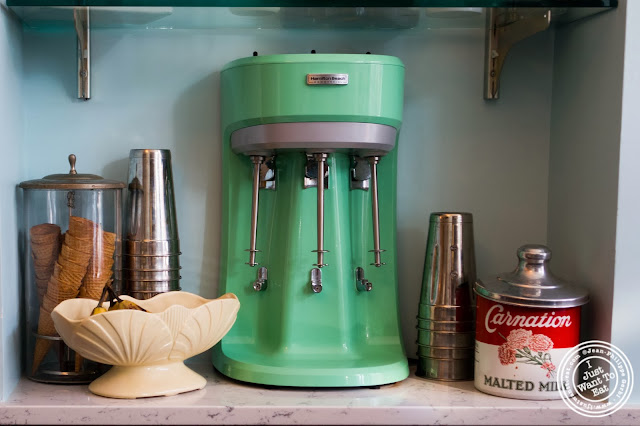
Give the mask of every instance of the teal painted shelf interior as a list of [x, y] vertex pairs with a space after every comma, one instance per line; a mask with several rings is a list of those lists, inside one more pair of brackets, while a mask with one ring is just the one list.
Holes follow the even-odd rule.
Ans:
[[210, 29], [257, 28], [263, 29], [310, 28], [397, 29], [475, 28], [485, 27], [483, 8], [492, 7], [516, 8], [519, 14], [536, 13], [541, 8], [552, 9], [552, 23], [567, 23], [617, 7], [617, 0], [304, 0], [95, 0], [7, 0], [7, 4], [18, 16], [26, 27], [41, 29], [74, 28], [73, 9], [79, 7], [90, 7], [92, 28], [173, 29], [206, 28]]

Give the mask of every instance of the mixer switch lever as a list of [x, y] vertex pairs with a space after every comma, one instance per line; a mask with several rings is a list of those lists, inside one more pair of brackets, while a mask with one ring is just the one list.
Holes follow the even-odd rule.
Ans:
[[266, 267], [260, 267], [258, 270], [257, 278], [253, 283], [253, 289], [256, 291], [262, 291], [266, 290], [267, 286], [267, 274], [268, 272]]
[[320, 293], [322, 290], [322, 273], [321, 269], [317, 268], [313, 268], [311, 271], [311, 288], [314, 293]]
[[372, 290], [372, 283], [366, 279], [364, 273], [364, 269], [360, 267], [356, 268], [356, 287], [358, 291], [367, 291], [367, 292]]

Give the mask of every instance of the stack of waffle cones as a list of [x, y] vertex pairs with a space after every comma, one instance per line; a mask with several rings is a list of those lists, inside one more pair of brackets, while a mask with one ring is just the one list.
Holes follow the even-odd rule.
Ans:
[[[82, 297], [99, 298], [103, 287], [111, 279], [113, 260], [113, 254], [115, 250], [115, 234], [105, 232], [96, 224], [90, 220], [72, 216], [70, 220], [69, 229], [64, 237], [64, 241], [52, 269], [41, 304], [37, 335], [43, 336], [57, 336], [51, 315], [52, 310], [62, 301], [76, 297], [82, 292]], [[32, 372], [35, 372], [52, 345], [52, 339], [37, 338], [34, 353]], [[95, 290], [100, 284], [100, 291]]]
[[30, 229], [31, 251], [34, 263], [35, 277], [38, 301], [42, 305], [44, 295], [46, 291], [48, 282], [53, 272], [54, 266], [59, 254], [62, 239], [60, 227], [54, 224], [44, 223], [39, 225], [34, 226]]
[[116, 234], [102, 231], [100, 237], [96, 240], [93, 253], [89, 262], [87, 272], [80, 287], [78, 297], [89, 298], [96, 300], [100, 299], [103, 289], [112, 277], [112, 269], [114, 261], [113, 257], [115, 249], [115, 242]]

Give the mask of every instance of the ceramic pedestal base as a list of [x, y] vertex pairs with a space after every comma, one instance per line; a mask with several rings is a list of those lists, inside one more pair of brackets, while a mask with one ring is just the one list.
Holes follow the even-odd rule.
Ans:
[[168, 396], [204, 388], [206, 384], [205, 378], [191, 370], [181, 362], [149, 366], [114, 366], [106, 373], [91, 383], [88, 388], [92, 393], [102, 396], [114, 398], [136, 398], [158, 396]]

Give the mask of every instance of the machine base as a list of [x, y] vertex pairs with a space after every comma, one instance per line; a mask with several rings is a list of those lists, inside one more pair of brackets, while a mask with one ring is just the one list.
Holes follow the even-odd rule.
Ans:
[[402, 381], [409, 376], [408, 362], [402, 351], [395, 347], [385, 346], [374, 354], [359, 356], [349, 353], [295, 355], [283, 353], [277, 354], [272, 353], [267, 356], [252, 351], [244, 345], [217, 345], [213, 350], [213, 364], [218, 371], [231, 378], [241, 381], [265, 385], [299, 387], [362, 387], [382, 385]]

